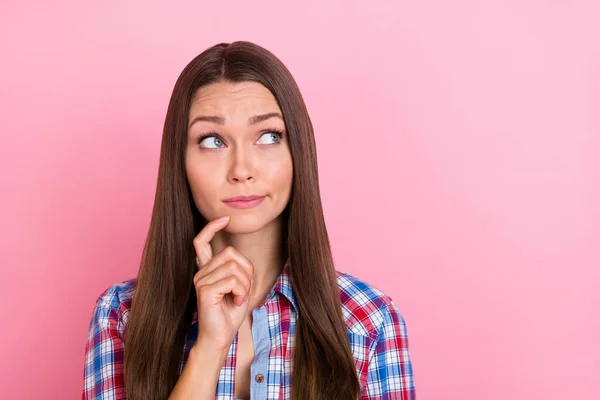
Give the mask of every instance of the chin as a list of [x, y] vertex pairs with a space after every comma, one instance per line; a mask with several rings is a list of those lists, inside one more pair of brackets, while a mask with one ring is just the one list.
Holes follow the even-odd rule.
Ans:
[[224, 229], [227, 232], [231, 234], [248, 234], [253, 233], [259, 231], [267, 225], [268, 221], [266, 221], [258, 215], [236, 215], [232, 213], [230, 221]]

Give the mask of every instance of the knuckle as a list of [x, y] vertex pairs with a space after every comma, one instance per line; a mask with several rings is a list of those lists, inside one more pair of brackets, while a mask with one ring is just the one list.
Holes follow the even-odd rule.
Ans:
[[229, 245], [224, 250], [225, 254], [229, 256], [232, 256], [235, 252], [235, 250], [233, 246]]
[[236, 264], [232, 262], [227, 262], [225, 267], [228, 272], [231, 273], [235, 273], [236, 269]]
[[205, 243], [199, 240], [195, 242], [194, 243], [194, 247], [197, 253], [198, 252], [202, 252], [205, 248]]

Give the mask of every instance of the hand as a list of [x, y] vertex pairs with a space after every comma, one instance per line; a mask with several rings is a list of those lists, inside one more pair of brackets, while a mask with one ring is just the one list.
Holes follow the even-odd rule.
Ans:
[[199, 270], [195, 275], [193, 280], [197, 296], [198, 318], [198, 338], [196, 343], [203, 343], [221, 350], [228, 350], [239, 328], [247, 314], [249, 301], [248, 296], [253, 279], [254, 267], [252, 263], [234, 248], [229, 246], [224, 249], [213, 258], [210, 242], [214, 237], [215, 233], [224, 228], [229, 221], [229, 217], [223, 217], [209, 222], [192, 241], [196, 252]]

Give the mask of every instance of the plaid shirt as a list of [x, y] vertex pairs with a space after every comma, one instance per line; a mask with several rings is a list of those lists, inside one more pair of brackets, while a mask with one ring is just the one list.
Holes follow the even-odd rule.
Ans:
[[[361, 400], [381, 400], [385, 399], [414, 400], [415, 396], [412, 366], [409, 355], [407, 332], [404, 320], [392, 299], [374, 287], [348, 274], [336, 270], [341, 304], [361, 389]], [[263, 302], [253, 312], [253, 329], [255, 359], [251, 368], [253, 375], [262, 372], [262, 379], [252, 379], [251, 399], [291, 399], [291, 359], [298, 308], [291, 285], [289, 273], [290, 264], [286, 264], [280, 276]], [[98, 298], [90, 324], [85, 356], [83, 400], [97, 399], [110, 400], [126, 399], [123, 374], [124, 346], [123, 338], [136, 282], [135, 278], [111, 286]], [[237, 340], [236, 335], [220, 373], [215, 395], [215, 400], [232, 400], [234, 392]], [[183, 371], [190, 350], [197, 336], [197, 312], [193, 317], [184, 348], [179, 373]]]

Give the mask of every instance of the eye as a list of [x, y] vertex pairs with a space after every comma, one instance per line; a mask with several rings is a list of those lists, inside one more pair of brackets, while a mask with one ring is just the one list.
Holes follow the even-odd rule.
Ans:
[[281, 139], [282, 133], [277, 131], [270, 131], [265, 133], [264, 133], [259, 140], [259, 144], [274, 144], [279, 143]]
[[[197, 142], [199, 146], [203, 149], [210, 149], [208, 150], [220, 149], [226, 147], [223, 139], [216, 133], [210, 132], [198, 138]], [[259, 139], [257, 143], [260, 144], [264, 144], [268, 145], [280, 143], [283, 136], [283, 131], [275, 129], [271, 129], [263, 133]]]
[[214, 135], [206, 135], [202, 137], [201, 137], [198, 142], [202, 148], [215, 149], [221, 148], [224, 144], [222, 139]]

